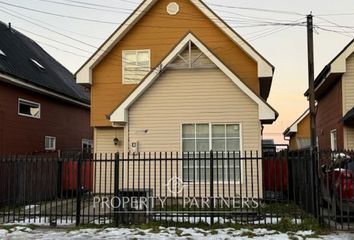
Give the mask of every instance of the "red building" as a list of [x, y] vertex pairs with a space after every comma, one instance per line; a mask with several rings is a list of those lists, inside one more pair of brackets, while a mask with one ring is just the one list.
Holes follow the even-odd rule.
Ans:
[[316, 127], [318, 139], [318, 145], [321, 150], [329, 150], [354, 149], [354, 39], [324, 68], [315, 81], [315, 92], [317, 104], [316, 123]]
[[0, 22], [0, 154], [12, 153], [17, 154], [61, 150], [80, 150], [91, 146], [92, 130], [89, 124], [90, 110], [90, 104], [89, 93], [75, 83], [73, 75], [32, 40], [16, 30]]

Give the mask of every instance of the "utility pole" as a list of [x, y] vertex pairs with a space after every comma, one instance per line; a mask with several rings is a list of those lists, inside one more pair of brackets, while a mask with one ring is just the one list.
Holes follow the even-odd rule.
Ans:
[[308, 98], [309, 98], [310, 120], [310, 126], [311, 146], [311, 150], [314, 150], [316, 147], [316, 119], [315, 102], [314, 81], [314, 53], [313, 32], [313, 17], [312, 13], [308, 15], [307, 16], [307, 27], [308, 49], [308, 72], [309, 90], [309, 94]]
[[313, 31], [313, 16], [311, 12], [307, 17], [307, 28], [308, 50], [308, 70], [309, 92], [309, 97], [308, 95], [310, 114], [310, 129], [311, 147], [310, 151], [311, 161], [309, 165], [310, 167], [310, 183], [312, 190], [312, 195], [311, 193], [312, 201], [312, 210], [315, 217], [319, 217], [319, 206], [318, 201], [320, 198], [318, 188], [319, 184], [318, 171], [318, 160], [315, 149], [316, 149], [316, 114], [315, 105], [314, 76], [314, 54]]

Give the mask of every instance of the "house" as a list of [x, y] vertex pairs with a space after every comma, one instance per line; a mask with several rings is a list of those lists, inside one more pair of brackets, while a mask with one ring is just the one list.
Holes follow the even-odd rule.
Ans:
[[285, 130], [283, 134], [285, 138], [289, 141], [289, 150], [295, 150], [308, 149], [310, 146], [310, 120], [309, 109], [307, 109], [293, 124]]
[[0, 22], [0, 154], [7, 154], [29, 154], [41, 152], [63, 150], [78, 150], [90, 148], [93, 133], [89, 124], [90, 104], [89, 94], [80, 86], [76, 84], [73, 75], [64, 67], [32, 40], [13, 28]]
[[[76, 73], [77, 83], [91, 88], [92, 103], [91, 114], [91, 124], [94, 128], [94, 148], [97, 153], [118, 152], [187, 151], [224, 150], [250, 151], [261, 150], [262, 124], [271, 124], [279, 115], [266, 101], [269, 95], [274, 70], [273, 66], [201, 1], [195, 0], [187, 1], [145, 0]], [[232, 136], [233, 140], [227, 138], [225, 131]], [[220, 137], [220, 141], [212, 141], [213, 135], [215, 139]], [[226, 146], [228, 139], [231, 143]]]
[[[239, 154], [252, 151], [261, 155], [262, 125], [273, 123], [277, 118], [278, 114], [266, 101], [269, 95], [274, 71], [274, 67], [201, 1], [197, 0], [145, 0], [76, 73], [77, 83], [91, 88], [91, 124], [94, 128], [94, 151], [99, 154], [120, 152], [125, 154], [132, 153], [167, 152], [182, 153], [211, 151], [234, 151]], [[203, 167], [194, 166], [190, 173], [186, 171], [186, 164], [172, 162], [165, 166], [155, 166], [155, 173], [165, 169], [175, 169], [177, 175], [183, 172], [183, 179], [189, 179], [191, 173]], [[125, 170], [128, 174], [120, 174], [128, 177], [139, 171], [137, 165], [135, 170]], [[255, 169], [251, 177], [257, 178]], [[239, 174], [235, 182], [242, 181]], [[259, 167], [254, 160], [254, 169]], [[100, 174], [96, 174], [96, 178], [100, 179]], [[128, 180], [124, 183], [135, 183]], [[157, 185], [158, 190], [163, 185]]]
[[[354, 40], [352, 40], [330, 63], [325, 66], [315, 80], [315, 95], [317, 103], [316, 120], [316, 128], [319, 148], [322, 150], [329, 150], [352, 149], [354, 148], [354, 67]], [[308, 92], [304, 93], [307, 97]]]

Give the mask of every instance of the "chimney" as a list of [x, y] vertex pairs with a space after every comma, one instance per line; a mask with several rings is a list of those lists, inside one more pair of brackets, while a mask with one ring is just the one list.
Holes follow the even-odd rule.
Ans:
[[11, 30], [11, 22], [9, 22], [8, 25], [8, 29]]

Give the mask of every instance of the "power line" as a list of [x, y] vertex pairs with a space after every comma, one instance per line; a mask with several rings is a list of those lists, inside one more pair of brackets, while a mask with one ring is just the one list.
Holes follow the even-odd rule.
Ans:
[[[117, 23], [108, 21], [96, 20], [85, 18], [78, 17], [49, 12], [21, 6], [0, 1], [0, 4], [3, 4], [17, 8], [23, 9], [25, 10], [32, 11], [48, 15], [52, 15], [54, 16], [72, 19], [83, 21], [87, 21], [97, 23], [102, 23], [118, 25]], [[255, 23], [250, 25], [236, 26], [230, 26], [233, 27], [239, 27], [237, 28], [244, 27], [257, 27], [271, 25], [287, 25], [292, 23], [288, 23], [284, 22], [283, 23], [277, 22], [269, 22], [263, 21], [265, 22], [260, 22], [257, 24]], [[158, 28], [186, 28], [183, 26], [179, 27], [175, 26], [173, 27], [167, 26], [163, 26], [153, 25], [155, 26], [142, 25], [143, 27]], [[198, 28], [205, 29], [214, 28], [212, 27], [200, 27], [200, 26]], [[126, 25], [130, 25], [128, 24], [123, 24], [120, 26]], [[228, 29], [228, 26], [224, 27]]]
[[213, 6], [230, 9], [230, 8], [233, 9], [248, 10], [252, 11], [265, 12], [274, 13], [285, 14], [292, 15], [305, 16], [305, 14], [297, 13], [299, 12], [289, 11], [278, 10], [270, 9], [255, 8], [247, 7], [243, 7], [228, 5], [216, 4], [210, 3], [207, 5]]
[[316, 14], [317, 18], [319, 16], [350, 16], [354, 15], [354, 13], [329, 13], [327, 14]]
[[[257, 21], [261, 20], [276, 21], [280, 21], [280, 19], [268, 18], [249, 16], [233, 12], [223, 10], [219, 10], [220, 12], [229, 13], [233, 15], [242, 16], [241, 20], [249, 20], [247, 21], [253, 20], [257, 20]], [[64, 1], [78, 3], [84, 5], [93, 6], [97, 6], [105, 8], [107, 8], [110, 10], [112, 9], [125, 10], [129, 11], [130, 14], [134, 9], [121, 8], [117, 7], [99, 4], [94, 4], [76, 0], [66, 0]], [[41, 1], [54, 3], [59, 4], [66, 4], [61, 2], [50, 0], [39, 0]], [[223, 20], [228, 21], [240, 21], [240, 18], [234, 19], [236, 18], [223, 18]], [[198, 15], [193, 14], [185, 13], [183, 13], [187, 15], [196, 17]], [[198, 20], [198, 19], [193, 18], [188, 18], [185, 20]], [[106, 9], [90, 8], [93, 9], [102, 10], [104, 11]], [[158, 13], [166, 17], [166, 13]], [[86, 6], [74, 5], [77, 7], [84, 7]], [[200, 21], [204, 21], [206, 19], [202, 18], [204, 19], [199, 19]]]
[[66, 18], [78, 20], [91, 22], [98, 23], [112, 24], [116, 25], [118, 23], [114, 22], [107, 21], [88, 19], [89, 18], [84, 18], [72, 16], [49, 12], [35, 9], [26, 7], [0, 1], [0, 3], [6, 5], [26, 10], [40, 13], [44, 14], [49, 15]]
[[[1, 7], [9, 12], [6, 12], [6, 13], [12, 16], [20, 19], [42, 28], [42, 26], [38, 26], [40, 25], [31, 21], [33, 21], [49, 26], [56, 29], [61, 29], [59, 30], [63, 31], [80, 36], [93, 39], [100, 40], [104, 40], [106, 39], [102, 38], [77, 32], [68, 30], [69, 29], [58, 27], [60, 26], [53, 25], [44, 21], [31, 17], [28, 16], [11, 9], [11, 10], [5, 7]], [[5, 12], [4, 10], [3, 12]], [[16, 14], [18, 15], [15, 15]], [[25, 19], [26, 18], [28, 19]], [[29, 19], [31, 20], [28, 20]]]

